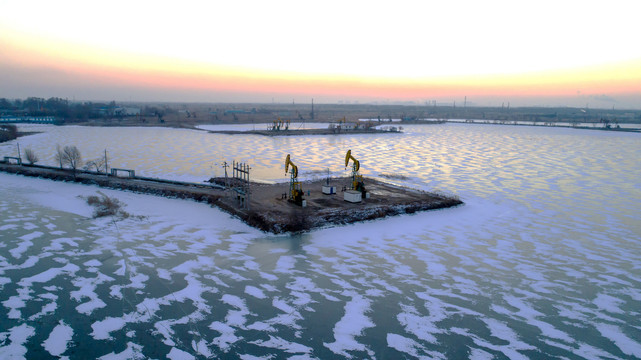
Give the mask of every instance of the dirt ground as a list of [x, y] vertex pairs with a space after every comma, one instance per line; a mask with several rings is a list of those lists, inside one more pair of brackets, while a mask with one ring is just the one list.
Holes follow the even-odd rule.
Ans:
[[263, 230], [277, 233], [288, 231], [303, 231], [319, 227], [344, 224], [413, 212], [454, 206], [462, 204], [459, 199], [438, 194], [423, 192], [390, 184], [372, 179], [365, 179], [365, 188], [370, 195], [359, 203], [351, 203], [344, 200], [343, 189], [350, 190], [351, 177], [330, 179], [330, 185], [336, 187], [336, 194], [328, 195], [322, 193], [322, 186], [326, 183], [325, 179], [315, 181], [303, 182], [302, 187], [306, 204], [304, 208], [288, 200], [289, 183], [269, 184], [262, 184], [252, 183], [250, 189], [250, 205], [248, 210], [241, 209], [237, 197], [229, 196], [220, 200], [228, 205], [236, 207], [236, 211], [242, 214], [241, 218], [245, 217], [248, 223]]

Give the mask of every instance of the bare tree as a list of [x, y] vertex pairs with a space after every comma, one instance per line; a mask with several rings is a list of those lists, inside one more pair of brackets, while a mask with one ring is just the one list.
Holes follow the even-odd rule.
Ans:
[[61, 158], [61, 162], [63, 165], [67, 165], [73, 170], [75, 175], [76, 170], [81, 166], [82, 160], [80, 152], [76, 146], [66, 146], [62, 149]]
[[25, 157], [31, 166], [32, 165], [39, 161], [39, 159], [35, 152], [30, 148], [26, 148], [24, 151]]
[[84, 167], [86, 170], [90, 170], [94, 169], [98, 173], [102, 173], [103, 170], [105, 170], [105, 157], [101, 157], [96, 159], [87, 161]]

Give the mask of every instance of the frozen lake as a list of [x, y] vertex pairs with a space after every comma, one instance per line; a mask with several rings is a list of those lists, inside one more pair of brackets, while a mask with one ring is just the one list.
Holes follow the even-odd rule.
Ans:
[[[253, 178], [268, 181], [285, 181], [284, 158], [289, 152], [304, 178], [347, 174], [343, 163], [346, 150], [351, 149], [366, 176], [403, 175], [397, 184], [458, 194], [466, 204], [459, 208], [404, 216], [286, 236], [266, 235], [205, 204], [0, 174], [0, 357], [139, 358], [325, 359], [332, 358], [518, 359], [523, 358], [641, 358], [641, 134], [604, 132], [561, 128], [452, 124], [404, 127], [402, 134], [278, 137], [218, 135], [192, 130], [160, 128], [107, 128], [27, 126], [44, 132], [19, 139], [21, 149], [32, 148], [45, 164], [54, 165], [55, 144], [77, 146], [87, 161], [108, 152], [111, 167], [135, 169], [137, 174], [198, 182], [222, 174], [221, 161], [239, 160], [251, 164]], [[119, 221], [93, 218], [82, 197], [99, 191], [122, 200], [131, 214], [145, 216]], [[16, 141], [0, 144], [0, 156], [15, 156]]]

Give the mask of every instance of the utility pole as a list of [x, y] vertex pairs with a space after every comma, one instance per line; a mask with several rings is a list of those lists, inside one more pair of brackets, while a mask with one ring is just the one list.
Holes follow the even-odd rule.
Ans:
[[105, 173], [107, 177], [108, 175], [108, 162], [107, 155], [107, 151], [105, 148], [104, 152], [105, 164]]
[[227, 171], [228, 165], [226, 161], [224, 161], [223, 164], [225, 180], [225, 188], [227, 189], [229, 187], [228, 180], [228, 173]]
[[18, 158], [18, 163], [21, 165], [22, 164], [21, 155], [19, 143], [17, 142]]

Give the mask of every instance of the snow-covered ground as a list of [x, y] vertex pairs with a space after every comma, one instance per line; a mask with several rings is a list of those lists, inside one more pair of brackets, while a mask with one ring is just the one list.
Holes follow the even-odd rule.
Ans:
[[[370, 175], [387, 174], [406, 176], [393, 181], [427, 189], [439, 189], [460, 194], [466, 203], [463, 207], [318, 230], [304, 235], [266, 235], [205, 204], [3, 174], [0, 182], [0, 358], [159, 358], [182, 359], [205, 358], [273, 359], [278, 358], [476, 358], [641, 358], [641, 260], [641, 226], [638, 215], [641, 198], [640, 142], [637, 134], [615, 134], [573, 130], [450, 124], [410, 128], [402, 135], [327, 137], [257, 140], [253, 147], [266, 150], [253, 165], [269, 179], [284, 177], [280, 153], [292, 151], [300, 168], [323, 168], [350, 147]], [[143, 172], [181, 176], [179, 170], [165, 171], [181, 161], [156, 159], [162, 151], [179, 151], [186, 159], [197, 158], [193, 142], [205, 144], [206, 149], [242, 155], [246, 145], [232, 143], [228, 137], [183, 130], [135, 129], [138, 138], [148, 142], [160, 133], [156, 143], [147, 143], [145, 155], [133, 151], [142, 144], [132, 144], [113, 158], [120, 162], [126, 150], [134, 154]], [[20, 139], [22, 146], [44, 149], [70, 141], [93, 150], [128, 143], [130, 128], [112, 132], [113, 140], [89, 128], [54, 128], [46, 133]], [[134, 217], [124, 220], [91, 218], [92, 210], [81, 197], [99, 192], [119, 198]], [[206, 163], [194, 163], [186, 176], [197, 177]], [[0, 144], [0, 155], [8, 156], [16, 143]], [[338, 163], [330, 171], [344, 171]]]

